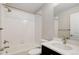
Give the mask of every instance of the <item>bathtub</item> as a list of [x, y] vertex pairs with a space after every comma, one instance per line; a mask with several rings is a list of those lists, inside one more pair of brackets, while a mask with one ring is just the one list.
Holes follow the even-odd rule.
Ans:
[[[40, 48], [40, 49], [42, 48], [38, 46], [27, 50], [19, 51], [17, 53], [11, 54], [14, 55], [32, 55], [28, 53], [30, 52], [28, 51], [34, 50], [32, 49]], [[32, 54], [34, 55], [33, 52]], [[36, 52], [36, 51], [35, 50], [35, 52]], [[41, 51], [40, 52], [41, 54]], [[36, 55], [36, 54], [35, 53], [35, 55]]]
[[17, 50], [17, 52], [15, 49], [15, 52], [4, 53], [8, 50], [1, 51], [0, 54], [1, 55], [29, 55], [28, 52], [29, 51], [35, 48], [40, 47], [42, 46], [38, 45], [36, 46], [30, 47]]
[[2, 51], [4, 52], [0, 54], [3, 55], [28, 55], [28, 50], [26, 49], [27, 50], [22, 50], [16, 51], [12, 53], [5, 53], [5, 51]]

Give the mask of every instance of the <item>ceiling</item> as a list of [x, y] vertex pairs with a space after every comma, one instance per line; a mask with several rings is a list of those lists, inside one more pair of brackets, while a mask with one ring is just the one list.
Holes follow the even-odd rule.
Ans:
[[7, 3], [6, 5], [10, 6], [11, 7], [17, 8], [23, 10], [27, 12], [34, 13], [38, 11], [43, 5], [45, 3]]
[[[45, 4], [46, 3], [7, 3], [6, 5], [16, 8], [26, 11], [26, 12], [35, 13], [41, 9]], [[54, 14], [56, 15], [64, 11], [69, 9], [70, 8], [77, 6], [79, 6], [79, 3], [53, 3], [54, 7]]]
[[61, 3], [55, 7], [54, 10], [54, 14], [56, 15], [65, 11], [73, 7], [79, 6], [79, 3]]

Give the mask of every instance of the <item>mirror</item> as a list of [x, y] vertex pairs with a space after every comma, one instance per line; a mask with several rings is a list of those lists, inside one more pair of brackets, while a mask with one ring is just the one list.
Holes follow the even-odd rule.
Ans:
[[71, 40], [72, 38], [73, 40], [78, 39], [79, 41], [79, 3], [60, 3], [59, 5], [54, 8], [54, 17], [58, 17], [58, 37], [63, 38], [64, 35], [66, 38]]
[[70, 26], [71, 32], [70, 30], [71, 39], [79, 40], [79, 12], [77, 12], [70, 15]]

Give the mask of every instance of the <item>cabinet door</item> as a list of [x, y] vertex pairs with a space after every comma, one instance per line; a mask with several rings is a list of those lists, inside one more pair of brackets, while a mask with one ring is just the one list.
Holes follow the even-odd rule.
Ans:
[[42, 46], [42, 55], [61, 55], [61, 54], [56, 52], [56, 51], [50, 49], [44, 46]]

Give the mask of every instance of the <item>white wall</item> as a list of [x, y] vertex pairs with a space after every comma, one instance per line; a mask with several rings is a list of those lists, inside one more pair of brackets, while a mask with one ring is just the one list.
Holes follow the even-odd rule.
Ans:
[[35, 40], [38, 45], [42, 44], [41, 43], [42, 35], [42, 17], [39, 15], [35, 15]]
[[[15, 53], [27, 50], [35, 47], [39, 45], [39, 43], [36, 43], [38, 42], [34, 39], [36, 38], [35, 33], [36, 35], [35, 28], [37, 32], [38, 31], [40, 30], [36, 29], [38, 26], [36, 28], [35, 24], [36, 26], [35, 22], [36, 18], [35, 20], [36, 15], [21, 11], [17, 9], [8, 7], [11, 9], [11, 12], [8, 12], [6, 8], [4, 6], [3, 8], [3, 10], [2, 8], [3, 12], [2, 16], [3, 14], [1, 21], [2, 19], [2, 23], [1, 26], [4, 27], [4, 31], [1, 33], [2, 37], [2, 40], [6, 40], [10, 42], [9, 43], [10, 48], [5, 50], [8, 51], [10, 53]], [[38, 32], [37, 35], [39, 35]]]
[[54, 35], [54, 24], [53, 13], [54, 15], [53, 10], [53, 4], [51, 3], [44, 5], [42, 9], [42, 15], [41, 13], [42, 17], [42, 38], [45, 39], [49, 40], [53, 39]]
[[54, 19], [54, 26], [55, 32], [54, 36], [57, 37], [58, 37], [58, 20]]

